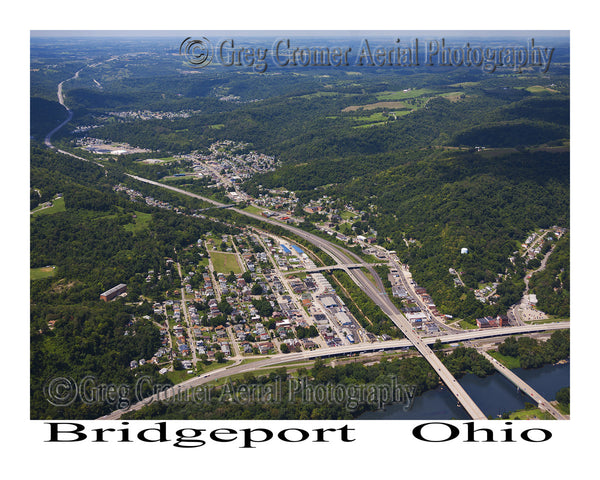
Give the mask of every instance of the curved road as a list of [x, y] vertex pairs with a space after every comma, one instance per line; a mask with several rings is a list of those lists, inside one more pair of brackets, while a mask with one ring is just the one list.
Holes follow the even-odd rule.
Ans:
[[51, 143], [51, 137], [58, 131], [62, 128], [71, 120], [73, 116], [73, 112], [65, 105], [63, 91], [63, 85], [64, 83], [79, 77], [79, 73], [84, 69], [82, 68], [75, 73], [74, 76], [60, 83], [59, 82], [57, 94], [59, 103], [64, 107], [68, 114], [67, 118], [50, 132], [46, 136], [44, 141], [45, 145], [51, 148], [55, 148]]

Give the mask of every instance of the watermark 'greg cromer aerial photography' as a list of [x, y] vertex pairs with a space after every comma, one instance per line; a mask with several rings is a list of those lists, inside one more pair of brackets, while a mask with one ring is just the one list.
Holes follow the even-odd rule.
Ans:
[[220, 40], [214, 47], [207, 37], [196, 38], [188, 37], [180, 44], [180, 53], [186, 56], [191, 66], [198, 68], [209, 65], [213, 60], [224, 66], [249, 67], [260, 73], [267, 71], [269, 66], [282, 67], [416, 67], [422, 66], [457, 67], [477, 67], [488, 73], [493, 73], [498, 67], [508, 67], [520, 73], [527, 67], [537, 67], [542, 74], [548, 71], [555, 48], [538, 46], [533, 38], [525, 45], [484, 46], [466, 41], [463, 45], [452, 44], [443, 38], [432, 40], [415, 39], [404, 41], [398, 38], [386, 45], [366, 39], [361, 40], [360, 46], [303, 46], [288, 39], [278, 39], [268, 48], [247, 45], [241, 40], [230, 39]]

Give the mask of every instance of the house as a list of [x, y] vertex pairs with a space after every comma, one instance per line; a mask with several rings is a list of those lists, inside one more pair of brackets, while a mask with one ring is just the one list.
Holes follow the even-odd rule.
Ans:
[[192, 361], [188, 360], [183, 360], [181, 363], [183, 368], [187, 370], [188, 370], [192, 368]]
[[228, 342], [223, 342], [220, 344], [222, 353], [223, 353], [227, 356], [229, 356], [231, 353], [230, 347]]
[[273, 344], [270, 342], [262, 342], [257, 344], [260, 353], [263, 354], [270, 352], [268, 351], [274, 348]]

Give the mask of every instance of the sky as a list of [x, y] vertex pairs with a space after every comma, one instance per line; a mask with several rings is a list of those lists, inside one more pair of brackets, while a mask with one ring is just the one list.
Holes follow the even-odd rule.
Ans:
[[568, 39], [570, 34], [568, 30], [443, 30], [353, 30], [338, 29], [322, 30], [214, 30], [205, 30], [31, 30], [30, 34], [32, 38], [45, 37], [110, 37], [164, 37], [179, 36], [183, 33], [223, 35], [233, 33], [241, 36], [245, 35], [252, 36], [284, 34], [298, 36], [313, 36], [332, 37], [364, 35], [391, 35], [399, 33], [412, 36], [422, 34], [433, 36], [443, 35], [448, 36], [469, 36], [501, 38], [519, 37], [525, 34], [530, 36], [560, 38]]

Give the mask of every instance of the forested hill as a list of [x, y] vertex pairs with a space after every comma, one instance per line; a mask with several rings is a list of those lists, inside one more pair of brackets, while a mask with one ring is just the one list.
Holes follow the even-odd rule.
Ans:
[[[443, 312], [472, 319], [483, 314], [505, 313], [506, 307], [518, 300], [523, 290], [524, 264], [508, 260], [534, 229], [556, 225], [569, 227], [569, 171], [570, 107], [568, 67], [564, 66], [542, 75], [536, 72], [486, 74], [458, 68], [441, 71], [326, 71], [279, 72], [265, 75], [209, 70], [192, 77], [173, 73], [166, 77], [134, 74], [145, 67], [112, 62], [94, 73], [103, 89], [90, 88], [90, 72], [82, 71], [82, 78], [69, 84], [67, 100], [79, 122], [102, 125], [84, 134], [147, 149], [165, 156], [197, 151], [204, 154], [213, 142], [228, 140], [245, 143], [248, 149], [274, 156], [279, 161], [276, 170], [248, 178], [242, 186], [253, 197], [279, 186], [297, 192], [297, 214], [307, 202], [328, 195], [341, 210], [347, 202], [363, 213], [353, 225], [355, 232], [377, 231], [377, 242], [397, 251]], [[107, 110], [129, 111], [146, 108], [192, 111], [187, 117], [174, 116], [167, 119], [123, 117]], [[481, 283], [498, 283], [498, 301], [490, 306], [477, 301], [472, 293]], [[158, 180], [169, 173], [163, 166], [135, 165], [137, 173]], [[455, 287], [449, 268], [460, 269], [466, 287]], [[111, 73], [117, 64], [132, 74], [130, 79], [116, 78]], [[471, 253], [462, 257], [459, 252], [465, 246]], [[129, 168], [124, 160], [119, 167]]]
[[[210, 231], [228, 233], [232, 230], [225, 225], [153, 208], [142, 202], [134, 203], [113, 191], [112, 185], [116, 180], [109, 171], [106, 177], [102, 167], [45, 149], [33, 147], [31, 151], [32, 208], [41, 202], [59, 198], [64, 201], [63, 207], [44, 210], [32, 215], [30, 229], [30, 251], [32, 278], [30, 285], [31, 387], [31, 418], [96, 418], [120, 406], [114, 403], [100, 401], [84, 402], [80, 397], [61, 406], [54, 405], [43, 395], [51, 386], [48, 382], [64, 377], [78, 383], [88, 376], [99, 385], [134, 385], [137, 378], [129, 366], [132, 359], [150, 359], [161, 345], [158, 326], [149, 319], [153, 312], [151, 302], [163, 299], [166, 290], [173, 291], [181, 285], [179, 277], [165, 262], [166, 257], [177, 260], [176, 250], [195, 242], [202, 234]], [[141, 303], [120, 299], [107, 303], [100, 300], [100, 293], [120, 283], [126, 283], [129, 297], [137, 300], [141, 294], [147, 301]], [[147, 375], [150, 380], [165, 382], [154, 365], [147, 364], [137, 369], [137, 375]], [[156, 271], [160, 278], [151, 283], [144, 281], [149, 270]], [[51, 269], [51, 275], [34, 279], [33, 272]], [[134, 391], [127, 391], [114, 401], [133, 399]]]
[[[439, 153], [390, 169], [357, 178], [345, 184], [324, 189], [327, 193], [353, 203], [358, 208], [368, 211], [371, 204], [375, 207], [363, 222], [377, 231], [380, 241], [397, 252], [409, 264], [417, 281], [427, 287], [442, 310], [472, 318], [488, 313], [505, 313], [507, 307], [518, 300], [522, 291], [523, 266], [509, 260], [532, 230], [557, 225], [569, 227], [569, 154], [538, 151], [486, 157], [486, 153]], [[468, 287], [477, 288], [480, 283], [494, 282], [499, 274], [513, 273], [513, 278], [506, 278], [498, 291], [501, 295], [496, 309], [487, 309], [471, 295], [461, 296], [463, 292], [455, 288], [449, 267], [461, 271], [463, 280]], [[469, 248], [469, 255], [459, 254], [462, 247]], [[404, 239], [416, 239], [415, 243], [406, 243]]]

